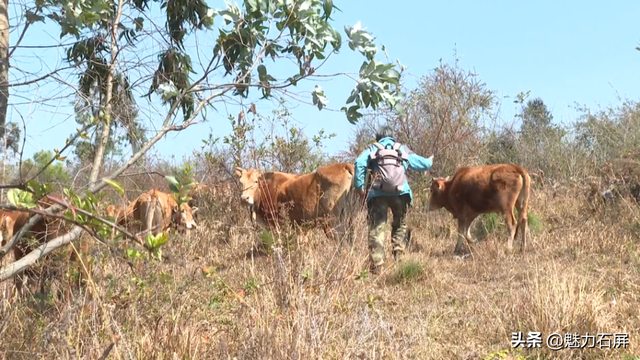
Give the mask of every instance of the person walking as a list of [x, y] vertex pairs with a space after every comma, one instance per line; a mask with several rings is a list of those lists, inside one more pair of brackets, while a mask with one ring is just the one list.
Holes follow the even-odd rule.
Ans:
[[[428, 158], [424, 158], [410, 150], [407, 145], [396, 142], [391, 127], [385, 125], [378, 129], [375, 138], [376, 142], [368, 146], [358, 157], [355, 162], [354, 188], [361, 197], [367, 196], [368, 227], [369, 227], [368, 241], [372, 273], [378, 273], [385, 260], [384, 243], [388, 209], [391, 209], [393, 217], [392, 228], [392, 251], [394, 259], [398, 260], [405, 250], [406, 214], [413, 201], [412, 191], [407, 181], [406, 174], [407, 169], [423, 172], [429, 170], [433, 163], [433, 155]], [[365, 181], [367, 169], [371, 169], [371, 180], [366, 184], [369, 190], [367, 195], [365, 191]]]

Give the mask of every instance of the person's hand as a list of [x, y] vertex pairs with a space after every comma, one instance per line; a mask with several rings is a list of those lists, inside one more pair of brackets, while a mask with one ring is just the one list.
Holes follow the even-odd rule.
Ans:
[[[431, 156], [427, 158], [427, 159], [431, 161], [433, 165], [433, 161], [434, 155], [432, 154]], [[426, 172], [425, 170], [422, 174], [425, 176], [429, 175], [428, 174], [428, 169]]]

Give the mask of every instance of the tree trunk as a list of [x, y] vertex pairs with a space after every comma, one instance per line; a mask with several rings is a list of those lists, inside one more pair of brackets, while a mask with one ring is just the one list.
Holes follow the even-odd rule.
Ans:
[[5, 133], [6, 117], [7, 113], [9, 92], [8, 84], [9, 78], [9, 30], [8, 7], [8, 0], [1, 0], [0, 3], [0, 138], [3, 138]]
[[118, 11], [111, 30], [111, 58], [109, 71], [106, 80], [106, 91], [104, 103], [104, 115], [102, 132], [98, 141], [94, 156], [92, 169], [90, 175], [90, 186], [92, 187], [96, 185], [102, 164], [106, 147], [110, 136], [111, 123], [112, 119], [112, 106], [111, 101], [113, 97], [113, 86], [117, 57], [119, 50], [117, 40], [118, 29], [122, 12], [123, 0], [119, 0]]

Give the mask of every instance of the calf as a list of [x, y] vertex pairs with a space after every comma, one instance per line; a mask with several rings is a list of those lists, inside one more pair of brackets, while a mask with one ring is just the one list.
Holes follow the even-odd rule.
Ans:
[[[184, 228], [188, 229], [197, 228], [197, 224], [193, 218], [193, 214], [197, 211], [197, 207], [192, 208], [186, 203], [178, 204], [172, 196], [156, 189], [143, 193], [129, 204], [126, 210], [117, 212], [117, 224], [129, 228], [134, 228], [134, 231], [141, 231], [146, 234], [150, 233], [156, 235], [170, 228], [172, 225], [179, 229]], [[129, 221], [142, 223], [136, 226], [126, 225]]]
[[[458, 222], [458, 239], [455, 252], [459, 253], [463, 252], [464, 240], [471, 242], [470, 225], [478, 215], [486, 213], [505, 214], [508, 230], [508, 252], [513, 251], [513, 241], [519, 232], [522, 234], [522, 244], [521, 251], [524, 251], [526, 244], [527, 210], [530, 193], [530, 177], [528, 173], [523, 167], [513, 164], [496, 164], [476, 167], [463, 167], [457, 170], [452, 178], [433, 178], [430, 189], [431, 196], [427, 211], [433, 211], [444, 207]], [[518, 210], [519, 216], [517, 222], [513, 210], [514, 206]]]
[[[70, 230], [72, 225], [61, 219], [47, 216], [35, 223], [30, 229], [11, 249], [14, 256], [14, 261], [18, 261], [27, 254], [45, 242], [49, 241], [66, 233]], [[0, 241], [0, 245], [4, 246], [28, 221], [35, 214], [25, 211], [20, 211], [0, 210]], [[44, 210], [57, 203], [52, 198], [69, 206], [69, 202], [58, 196], [54, 195], [49, 195], [37, 201], [39, 209]], [[24, 274], [18, 275], [14, 278], [14, 283], [19, 294], [22, 293], [23, 282], [34, 274], [33, 269], [26, 269]], [[72, 252], [70, 260], [77, 260], [77, 257]], [[35, 242], [27, 240], [29, 236], [35, 237]], [[4, 237], [2, 233], [7, 233]]]

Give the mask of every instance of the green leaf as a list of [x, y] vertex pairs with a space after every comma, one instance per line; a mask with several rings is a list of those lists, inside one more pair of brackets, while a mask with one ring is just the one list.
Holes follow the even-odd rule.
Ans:
[[168, 241], [168, 237], [166, 233], [163, 232], [156, 237], [155, 242], [155, 246], [158, 247], [162, 246], [163, 245]]
[[333, 1], [331, 0], [325, 0], [323, 4], [323, 9], [325, 13], [325, 19], [330, 19], [331, 13], [333, 9]]
[[312, 91], [313, 103], [314, 105], [318, 105], [317, 106], [320, 111], [328, 102], [328, 99], [325, 97], [321, 87], [317, 85], [316, 85], [313, 92]]
[[389, 79], [399, 79], [400, 77], [400, 73], [396, 70], [392, 68], [385, 71], [385, 76]]
[[249, 13], [259, 10], [260, 8], [258, 1], [259, 0], [246, 0], [245, 2], [245, 6], [247, 9]]
[[165, 178], [170, 184], [175, 186], [178, 187], [179, 187], [179, 183], [175, 176], [166, 175]]
[[43, 22], [44, 24], [44, 16], [38, 15], [31, 11], [27, 11], [25, 16], [27, 20], [27, 22], [32, 23], [39, 22]]
[[406, 111], [405, 108], [401, 102], [397, 102], [394, 108], [398, 115], [400, 116], [404, 116], [406, 115]]
[[267, 80], [267, 71], [265, 66], [261, 64], [262, 65], [259, 65], [257, 69], [258, 71], [259, 76], [259, 80], [262, 82], [266, 82]]
[[355, 124], [363, 115], [357, 111], [361, 107], [357, 105], [353, 105], [347, 110], [346, 111], [347, 118], [350, 123]]
[[51, 192], [51, 187], [48, 183], [40, 184], [35, 180], [31, 180], [27, 185], [28, 188], [34, 193], [34, 197], [39, 199], [40, 198], [45, 195]]
[[120, 184], [114, 180], [113, 180], [106, 178], [101, 179], [104, 181], [119, 192], [122, 196], [124, 194], [124, 190]]
[[134, 19], [136, 26], [136, 31], [140, 32], [143, 28], [144, 22], [144, 18], [140, 17], [138, 17]]
[[140, 257], [140, 253], [138, 250], [132, 249], [127, 249], [126, 252], [126, 257], [130, 259], [134, 259]]
[[173, 183], [170, 183], [169, 186], [171, 192], [175, 193], [179, 193], [180, 191], [178, 185], [174, 185]]
[[160, 256], [161, 253], [158, 252], [159, 248], [163, 245], [168, 241], [168, 235], [163, 232], [155, 236], [151, 234], [147, 235], [146, 240], [146, 242], [149, 247], [152, 251]]
[[15, 189], [10, 189], [7, 193], [7, 198], [10, 203], [14, 206], [24, 208], [32, 208], [36, 207], [36, 203], [34, 202], [33, 197], [31, 193], [26, 191], [13, 188]]

